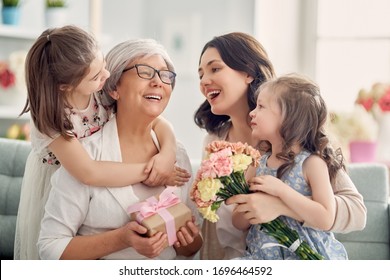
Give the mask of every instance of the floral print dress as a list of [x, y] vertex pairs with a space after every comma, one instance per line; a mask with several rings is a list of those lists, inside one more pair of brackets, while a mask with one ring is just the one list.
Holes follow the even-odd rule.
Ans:
[[[87, 108], [83, 110], [67, 109], [67, 113], [73, 126], [72, 134], [78, 139], [82, 139], [91, 135], [95, 133], [101, 129], [104, 124], [108, 121], [109, 117], [109, 109], [102, 104], [100, 97], [101, 93], [94, 93], [91, 98], [89, 104]], [[43, 163], [54, 165], [58, 165], [61, 163], [56, 159], [55, 155], [46, 148], [43, 153], [41, 153], [43, 159]]]
[[[255, 259], [270, 260], [293, 259], [300, 259], [296, 254], [288, 249], [281, 246], [276, 239], [268, 235], [261, 225], [261, 223], [250, 227], [246, 240], [247, 248], [244, 254], [240, 259]], [[318, 230], [308, 227], [303, 227], [299, 221], [285, 216], [280, 216], [281, 220], [285, 222], [290, 228], [297, 231], [302, 240], [304, 240], [326, 259], [339, 260], [344, 260], [348, 258], [347, 253], [342, 243], [336, 240], [332, 232]], [[311, 189], [304, 179], [302, 169], [302, 165], [306, 158], [310, 156], [310, 152], [304, 151], [296, 155], [294, 167], [282, 177], [282, 181], [300, 193], [306, 196], [311, 196]], [[270, 155], [268, 152], [260, 160], [260, 164], [257, 170], [257, 176], [264, 175], [269, 175], [276, 176], [277, 169], [268, 168], [266, 163]]]
[[[31, 121], [31, 137], [32, 151], [29, 155], [26, 162], [25, 172], [23, 178], [16, 227], [14, 251], [14, 259], [23, 259], [34, 260], [39, 259], [38, 250], [36, 244], [38, 240], [40, 229], [40, 225], [44, 212], [45, 205], [49, 195], [51, 187], [51, 178], [54, 173], [59, 167], [60, 163], [56, 158], [54, 154], [49, 151], [48, 146], [60, 134], [56, 134], [51, 138], [42, 134], [37, 130]], [[70, 119], [74, 127], [72, 133], [80, 140], [89, 136], [99, 131], [108, 120], [110, 116], [110, 111], [101, 103], [101, 93], [96, 93], [91, 96], [89, 104], [87, 108], [83, 110], [69, 110]]]

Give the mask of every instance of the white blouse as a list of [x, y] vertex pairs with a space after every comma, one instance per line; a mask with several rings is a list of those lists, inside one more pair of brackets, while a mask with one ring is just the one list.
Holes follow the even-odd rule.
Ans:
[[[62, 166], [52, 177], [52, 189], [45, 209], [45, 213], [42, 223], [38, 246], [41, 259], [59, 259], [68, 244], [75, 235], [91, 235], [121, 227], [130, 221], [130, 217], [127, 211], [128, 206], [141, 201], [147, 197], [161, 193], [165, 187], [151, 188], [142, 184], [118, 188], [95, 187], [82, 184], [69, 174]], [[100, 132], [84, 139], [83, 144], [93, 158], [100, 160], [107, 160], [121, 162], [121, 155], [117, 130], [116, 119], [112, 118]], [[175, 192], [184, 204], [190, 207], [199, 224], [199, 216], [194, 204], [189, 198], [189, 193], [192, 183], [192, 179], [183, 186], [176, 188]], [[137, 253], [133, 248], [128, 248], [103, 257], [103, 259], [146, 259], [146, 257]], [[191, 172], [191, 165], [187, 154], [183, 146], [178, 142], [177, 157], [177, 165]], [[171, 245], [165, 249], [156, 259], [176, 259], [176, 253]], [[157, 139], [153, 131], [152, 137], [158, 147]]]

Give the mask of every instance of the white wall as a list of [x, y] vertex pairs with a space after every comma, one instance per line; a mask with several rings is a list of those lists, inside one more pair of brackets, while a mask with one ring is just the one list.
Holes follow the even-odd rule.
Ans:
[[304, 45], [304, 41], [302, 40], [301, 17], [300, 9], [302, 0], [257, 0], [255, 3], [255, 13], [254, 32], [257, 39], [263, 44], [278, 75], [285, 74], [291, 72], [302, 71], [303, 67], [302, 63], [301, 50]]

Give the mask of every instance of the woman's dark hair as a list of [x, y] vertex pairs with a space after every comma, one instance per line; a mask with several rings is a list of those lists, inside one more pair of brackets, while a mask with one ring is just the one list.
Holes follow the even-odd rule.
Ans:
[[[205, 45], [201, 53], [200, 60], [207, 48], [216, 48], [225, 64], [229, 67], [235, 70], [244, 72], [254, 78], [254, 79], [249, 86], [247, 93], [247, 99], [250, 110], [254, 109], [256, 105], [256, 98], [255, 93], [258, 87], [265, 81], [275, 76], [274, 69], [263, 46], [252, 36], [241, 32], [235, 32], [215, 37]], [[231, 117], [224, 115], [216, 115], [211, 112], [211, 107], [208, 101], [206, 99], [196, 111], [194, 115], [194, 120], [197, 126], [209, 132], [218, 134], [226, 125], [229, 121]]]
[[69, 132], [74, 128], [65, 111], [67, 106], [66, 97], [66, 92], [60, 88], [63, 84], [71, 88], [77, 87], [82, 80], [89, 72], [90, 65], [96, 57], [96, 52], [99, 48], [95, 39], [92, 35], [80, 28], [70, 25], [64, 27], [45, 30], [37, 39], [27, 54], [25, 68], [25, 73], [28, 97], [24, 108], [21, 115], [30, 111], [33, 122], [37, 129], [42, 133], [50, 137], [55, 133], [59, 133], [67, 139], [71, 136]]

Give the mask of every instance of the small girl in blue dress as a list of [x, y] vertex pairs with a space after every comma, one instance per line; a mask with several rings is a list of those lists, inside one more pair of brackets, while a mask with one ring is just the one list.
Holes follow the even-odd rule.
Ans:
[[[342, 161], [342, 155], [332, 148], [325, 131], [325, 126], [328, 114], [325, 103], [316, 84], [301, 76], [291, 74], [264, 83], [258, 90], [257, 107], [250, 113], [252, 134], [259, 142], [261, 149], [264, 153], [256, 172], [256, 176], [249, 180], [251, 191], [262, 192], [278, 197], [293, 213], [293, 217], [279, 216], [287, 226], [297, 231], [301, 240], [305, 241], [314, 249], [326, 259], [347, 259], [347, 253], [344, 247], [329, 230], [333, 224], [336, 210], [334, 196], [331, 185], [337, 171], [345, 167]], [[251, 225], [244, 212], [233, 211], [233, 225], [242, 230], [249, 230], [246, 241], [247, 248], [242, 259], [264, 259], [268, 260], [285, 259], [299, 259], [292, 248], [286, 248], [280, 245], [277, 240], [268, 234], [261, 224]]]

